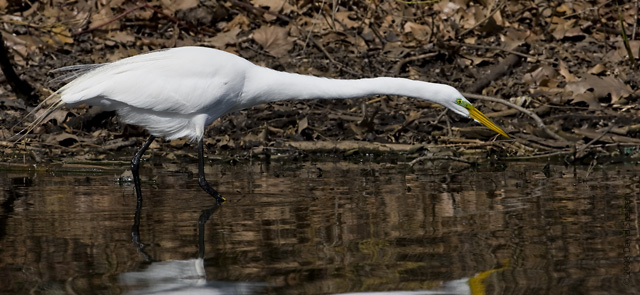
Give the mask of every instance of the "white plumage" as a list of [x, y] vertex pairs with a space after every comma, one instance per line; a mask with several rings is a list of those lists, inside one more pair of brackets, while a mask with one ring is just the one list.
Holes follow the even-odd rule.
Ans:
[[[170, 139], [186, 137], [199, 142], [200, 162], [202, 157], [202, 138], [206, 126], [227, 113], [270, 101], [313, 99], [345, 99], [379, 94], [409, 96], [440, 104], [465, 117], [471, 117], [503, 135], [508, 136], [468, 102], [459, 91], [448, 85], [398, 78], [385, 77], [353, 80], [332, 79], [282, 72], [258, 66], [240, 57], [223, 51], [201, 47], [180, 47], [143, 54], [102, 65], [87, 65], [86, 72], [58, 90], [35, 109], [53, 101], [48, 110], [53, 111], [65, 104], [71, 106], [82, 104], [97, 106], [116, 111], [123, 122], [144, 127], [153, 135], [135, 156], [141, 156], [155, 136]], [[215, 191], [206, 189], [207, 183], [201, 170], [201, 186], [210, 193]], [[27, 133], [44, 119], [46, 115], [34, 120]], [[135, 179], [137, 172], [136, 158], [134, 157], [132, 167]], [[74, 66], [75, 71], [83, 67]]]

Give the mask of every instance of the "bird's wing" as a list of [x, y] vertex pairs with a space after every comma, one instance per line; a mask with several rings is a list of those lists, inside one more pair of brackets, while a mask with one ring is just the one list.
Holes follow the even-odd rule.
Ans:
[[96, 68], [66, 85], [61, 92], [62, 100], [69, 104], [78, 104], [103, 105], [109, 107], [110, 103], [116, 107], [122, 104], [142, 109], [160, 112], [171, 112], [185, 114], [204, 112], [208, 108], [230, 108], [242, 90], [246, 68], [254, 65], [247, 61], [229, 53], [211, 49], [195, 47], [184, 47], [154, 52], [125, 59]]

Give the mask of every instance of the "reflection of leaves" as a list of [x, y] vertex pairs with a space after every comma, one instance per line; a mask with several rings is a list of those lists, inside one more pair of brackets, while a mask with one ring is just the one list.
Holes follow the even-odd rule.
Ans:
[[253, 37], [256, 42], [262, 46], [264, 50], [277, 57], [281, 57], [287, 54], [289, 50], [293, 48], [293, 43], [288, 38], [288, 31], [286, 28], [269, 26], [263, 26], [253, 32]]

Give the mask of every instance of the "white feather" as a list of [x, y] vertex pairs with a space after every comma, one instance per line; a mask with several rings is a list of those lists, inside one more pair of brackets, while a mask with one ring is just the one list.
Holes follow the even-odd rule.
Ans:
[[[53, 109], [61, 106], [60, 101], [71, 106], [82, 104], [94, 105], [117, 111], [122, 121], [146, 128], [152, 135], [169, 139], [188, 137], [192, 140], [198, 140], [202, 138], [206, 126], [224, 114], [254, 105], [278, 100], [352, 98], [378, 94], [400, 95], [420, 98], [441, 104], [464, 116], [469, 116], [469, 111], [455, 102], [457, 98], [469, 103], [456, 89], [447, 85], [397, 78], [377, 78], [354, 80], [331, 79], [281, 72], [258, 66], [238, 56], [222, 51], [201, 47], [182, 47], [151, 52], [102, 65], [92, 65], [66, 68], [84, 73], [60, 89], [45, 101], [53, 101]], [[39, 118], [34, 124], [41, 122], [43, 118]]]

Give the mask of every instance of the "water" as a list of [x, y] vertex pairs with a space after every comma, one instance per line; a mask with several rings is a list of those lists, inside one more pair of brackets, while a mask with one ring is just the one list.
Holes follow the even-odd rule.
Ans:
[[142, 172], [144, 202], [140, 212], [139, 245], [131, 241], [136, 204], [133, 188], [129, 183], [114, 181], [127, 167], [122, 165], [104, 170], [73, 171], [52, 167], [34, 172], [11, 166], [0, 170], [1, 195], [0, 226], [0, 294], [316, 294], [385, 291], [414, 291], [404, 294], [518, 294], [640, 294], [640, 255], [637, 205], [640, 188], [640, 167], [634, 165], [570, 166], [529, 163], [508, 163], [471, 169], [465, 164], [435, 162], [410, 168], [406, 165], [338, 162], [272, 163], [255, 162], [235, 165], [207, 166], [207, 178], [229, 201], [219, 208], [199, 187], [194, 176], [195, 163], [144, 163]]

